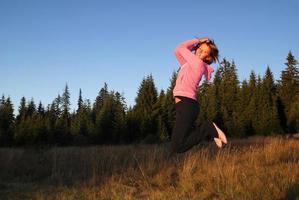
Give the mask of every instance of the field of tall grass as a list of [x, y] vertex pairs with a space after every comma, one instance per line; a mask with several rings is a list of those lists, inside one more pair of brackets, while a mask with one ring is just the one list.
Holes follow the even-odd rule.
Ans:
[[224, 149], [218, 149], [212, 142], [196, 146], [186, 153], [177, 155], [168, 159], [169, 143], [152, 145], [133, 145], [78, 147], [55, 147], [44, 149], [0, 148], [0, 199], [33, 199], [37, 200], [50, 199], [60, 199], [64, 200], [71, 199], [117, 199], [121, 200], [132, 199], [229, 199], [252, 200], [299, 199], [299, 139], [272, 137], [256, 137], [251, 139], [233, 140]]

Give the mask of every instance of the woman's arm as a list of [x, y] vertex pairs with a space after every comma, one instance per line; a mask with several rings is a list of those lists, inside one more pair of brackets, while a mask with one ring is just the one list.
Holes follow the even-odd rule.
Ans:
[[214, 71], [214, 69], [209, 65], [207, 65], [206, 69], [204, 74], [207, 81], [209, 81], [211, 79], [211, 75]]
[[204, 74], [206, 78], [207, 82], [208, 81], [211, 79], [211, 75], [214, 71], [214, 70], [211, 66], [204, 63], [201, 59], [191, 52], [194, 45], [205, 41], [209, 39], [207, 38], [201, 38], [197, 39], [191, 39], [184, 42], [180, 44], [175, 48], [174, 52], [178, 60], [181, 65], [185, 64], [186, 62], [189, 63], [190, 66], [196, 70], [198, 70], [198, 67], [201, 66], [207, 66], [204, 70]]
[[209, 39], [208, 37], [204, 37], [202, 38], [198, 38], [192, 39], [185, 41], [177, 46], [174, 51], [175, 55], [177, 58], [180, 64], [182, 65], [187, 62], [190, 64], [192, 64], [197, 61], [198, 61], [199, 58], [194, 54], [191, 52], [196, 44], [203, 43], [210, 40]]
[[191, 40], [184, 41], [184, 42], [179, 44], [175, 49], [174, 52], [177, 59], [181, 65], [185, 64], [187, 61], [190, 65], [191, 64], [197, 63], [199, 59], [196, 55], [191, 52], [195, 44], [199, 43], [199, 39], [189, 39]]

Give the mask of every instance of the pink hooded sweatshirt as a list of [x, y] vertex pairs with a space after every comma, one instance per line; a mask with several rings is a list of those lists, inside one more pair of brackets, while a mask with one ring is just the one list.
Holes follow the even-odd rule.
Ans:
[[177, 59], [181, 65], [179, 72], [177, 76], [176, 82], [175, 86], [173, 90], [173, 97], [178, 96], [183, 96], [191, 98], [197, 101], [196, 96], [196, 91], [201, 80], [203, 73], [207, 81], [211, 80], [211, 75], [214, 71], [214, 69], [199, 58], [192, 52], [194, 45], [198, 43], [200, 39], [190, 39], [180, 44], [175, 48], [174, 52]]

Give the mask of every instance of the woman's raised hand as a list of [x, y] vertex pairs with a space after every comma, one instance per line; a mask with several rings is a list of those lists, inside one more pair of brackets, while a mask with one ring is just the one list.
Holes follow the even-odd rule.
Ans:
[[199, 44], [207, 42], [211, 41], [210, 40], [208, 37], [204, 37], [202, 38], [198, 38], [199, 40]]

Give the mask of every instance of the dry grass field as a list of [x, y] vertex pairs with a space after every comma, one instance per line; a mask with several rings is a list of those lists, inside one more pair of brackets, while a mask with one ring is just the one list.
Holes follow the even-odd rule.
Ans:
[[0, 148], [0, 199], [33, 199], [37, 200], [52, 199], [87, 199], [91, 200], [98, 199], [117, 199], [121, 200], [132, 199], [215, 199], [254, 200], [299, 199], [299, 140], [295, 138], [267, 137], [255, 137], [250, 139], [234, 140], [223, 149], [219, 149], [212, 143], [199, 145], [184, 154], [179, 154], [171, 159], [167, 159], [167, 149], [169, 144], [155, 145], [136, 145], [77, 147], [59, 147], [44, 149]]

